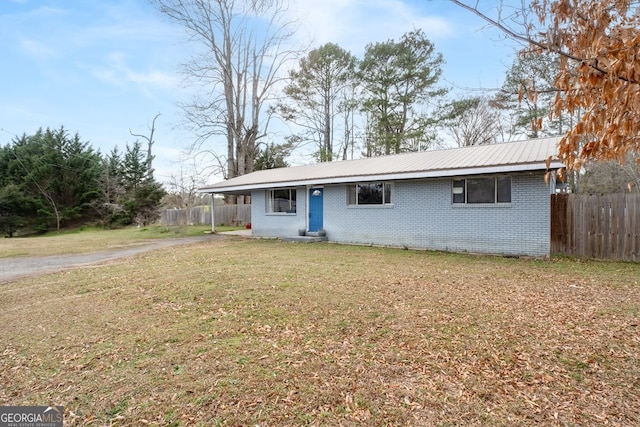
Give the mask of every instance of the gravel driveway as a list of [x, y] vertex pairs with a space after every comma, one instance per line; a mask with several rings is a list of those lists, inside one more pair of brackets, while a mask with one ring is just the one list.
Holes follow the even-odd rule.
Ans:
[[130, 248], [117, 249], [83, 254], [62, 255], [39, 257], [21, 257], [0, 259], [0, 285], [25, 277], [93, 265], [104, 263], [118, 259], [154, 250], [173, 246], [220, 239], [226, 237], [219, 235], [208, 235], [203, 236], [167, 239], [161, 239]]

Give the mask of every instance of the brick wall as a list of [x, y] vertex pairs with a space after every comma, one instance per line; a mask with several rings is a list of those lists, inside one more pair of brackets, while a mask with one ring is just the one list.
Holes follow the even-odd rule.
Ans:
[[[329, 240], [337, 242], [394, 246], [464, 252], [541, 256], [549, 256], [550, 244], [550, 204], [549, 191], [544, 182], [542, 173], [512, 175], [512, 203], [504, 205], [452, 205], [451, 200], [451, 179], [443, 179], [397, 182], [393, 184], [393, 206], [347, 206], [347, 189], [346, 185], [324, 186], [324, 226]], [[255, 236], [273, 236], [296, 235], [299, 228], [304, 228], [306, 223], [306, 189], [301, 188], [298, 192], [298, 209], [295, 215], [265, 215], [264, 191], [253, 193], [252, 218]]]
[[266, 192], [263, 190], [252, 192], [251, 216], [252, 220], [252, 235], [262, 237], [276, 237], [297, 236], [298, 230], [306, 227], [306, 188], [298, 188], [296, 193], [297, 209], [296, 213], [274, 213], [272, 214], [266, 213]]

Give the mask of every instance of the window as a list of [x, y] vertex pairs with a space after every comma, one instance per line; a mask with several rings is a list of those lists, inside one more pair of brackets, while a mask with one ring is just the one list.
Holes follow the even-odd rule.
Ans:
[[392, 203], [391, 184], [387, 183], [368, 183], [364, 184], [357, 184], [348, 186], [348, 205], [388, 205]]
[[266, 199], [267, 203], [266, 209], [267, 213], [296, 213], [296, 189], [278, 189], [274, 190], [268, 190]]
[[511, 203], [511, 177], [496, 177], [497, 187], [497, 203]]
[[478, 204], [501, 203], [511, 203], [511, 178], [507, 176], [500, 177], [486, 177], [462, 179], [454, 179], [452, 182], [452, 203], [457, 204]]

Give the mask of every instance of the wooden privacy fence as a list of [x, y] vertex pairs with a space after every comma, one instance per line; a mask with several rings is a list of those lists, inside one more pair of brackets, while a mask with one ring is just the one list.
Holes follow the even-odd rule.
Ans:
[[[161, 223], [168, 226], [185, 225], [204, 225], [211, 224], [211, 206], [198, 206], [188, 209], [168, 209], [161, 212]], [[247, 204], [243, 205], [219, 205], [215, 206], [214, 214], [216, 225], [243, 225], [251, 222], [251, 205]]]
[[625, 193], [621, 194], [597, 195], [567, 194], [556, 194], [551, 196], [551, 253], [556, 254], [564, 254], [572, 256], [619, 260], [640, 262], [640, 193]]

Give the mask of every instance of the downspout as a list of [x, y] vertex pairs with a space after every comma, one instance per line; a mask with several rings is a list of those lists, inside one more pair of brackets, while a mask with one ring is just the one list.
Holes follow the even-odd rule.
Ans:
[[556, 180], [557, 180], [556, 176], [556, 172], [555, 171], [551, 174], [551, 178], [549, 181], [550, 195], [552, 195], [556, 194], [556, 190], [557, 184]]

